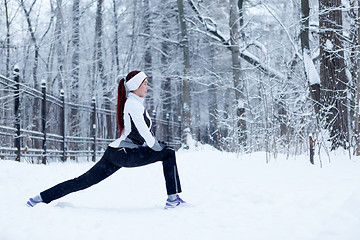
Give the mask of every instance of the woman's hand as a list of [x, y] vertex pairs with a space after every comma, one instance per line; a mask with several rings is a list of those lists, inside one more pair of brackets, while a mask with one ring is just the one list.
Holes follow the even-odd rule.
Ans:
[[164, 148], [168, 146], [164, 141], [158, 141], [159, 145]]
[[151, 147], [152, 150], [157, 151], [162, 151], [164, 147], [160, 145], [158, 141], [155, 141], [154, 145]]

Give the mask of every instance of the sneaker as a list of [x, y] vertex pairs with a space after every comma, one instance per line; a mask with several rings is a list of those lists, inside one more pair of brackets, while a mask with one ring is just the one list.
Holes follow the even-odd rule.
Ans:
[[32, 198], [30, 198], [29, 201], [27, 201], [26, 205], [29, 207], [33, 207], [37, 204], [41, 202], [36, 201]]
[[165, 207], [165, 209], [172, 208], [174, 208], [180, 205], [180, 204], [184, 204], [187, 203], [183, 200], [177, 195], [177, 198], [176, 199], [172, 201], [168, 199], [167, 199]]

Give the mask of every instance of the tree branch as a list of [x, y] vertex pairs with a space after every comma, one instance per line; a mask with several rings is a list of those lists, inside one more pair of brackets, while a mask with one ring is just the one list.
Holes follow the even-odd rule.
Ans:
[[[247, 51], [241, 51], [240, 53], [240, 57], [245, 60], [249, 63], [257, 68], [264, 73], [270, 76], [271, 77], [280, 79], [284, 80], [287, 78], [282, 73], [278, 72], [270, 67], [267, 66], [261, 62], [260, 62], [258, 58], [257, 58], [249, 52]], [[205, 18], [201, 16], [200, 12], [194, 4], [192, 0], [188, 0], [188, 2], [193, 10], [196, 14], [199, 20], [204, 26], [207, 32], [211, 34], [219, 41], [220, 41], [229, 51], [231, 46], [230, 45], [229, 40], [228, 40], [219, 33], [216, 27], [216, 24], [211, 21], [212, 23], [215, 27], [209, 26], [209, 25], [205, 20]]]

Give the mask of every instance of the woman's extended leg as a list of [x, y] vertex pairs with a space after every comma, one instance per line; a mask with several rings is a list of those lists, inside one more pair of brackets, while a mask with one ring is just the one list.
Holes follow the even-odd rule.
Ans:
[[78, 177], [58, 184], [51, 188], [40, 193], [42, 199], [44, 203], [49, 203], [54, 200], [62, 197], [70, 193], [85, 189], [93, 185], [98, 183], [111, 175], [121, 167], [113, 165], [107, 158], [107, 151], [106, 151], [100, 161], [93, 166], [90, 170]]

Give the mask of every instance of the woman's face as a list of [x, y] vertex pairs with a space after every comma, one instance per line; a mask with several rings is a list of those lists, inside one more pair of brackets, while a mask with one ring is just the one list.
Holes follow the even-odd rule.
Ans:
[[133, 93], [140, 97], [145, 97], [149, 88], [148, 85], [148, 80], [146, 77], [145, 79], [142, 83], [139, 88], [133, 91]]

